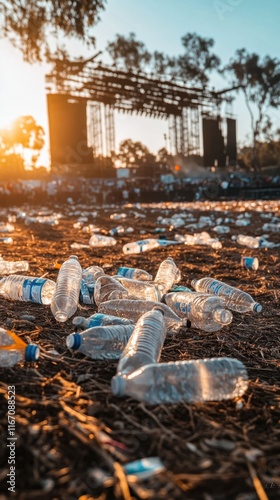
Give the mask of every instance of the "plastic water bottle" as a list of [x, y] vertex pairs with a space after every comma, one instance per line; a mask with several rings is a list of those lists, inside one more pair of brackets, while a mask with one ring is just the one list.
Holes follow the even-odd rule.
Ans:
[[169, 290], [171, 289], [174, 284], [179, 282], [181, 278], [181, 273], [174, 261], [171, 257], [169, 257], [162, 262], [161, 262], [154, 280], [154, 283], [157, 284], [160, 290], [161, 294], [165, 294]]
[[225, 301], [223, 297], [214, 296], [209, 294], [193, 292], [171, 292], [163, 296], [162, 301], [168, 305], [179, 317], [186, 318], [191, 321], [191, 326], [201, 329], [208, 332], [214, 332], [219, 330], [224, 326], [230, 324], [233, 318], [232, 313], [224, 308]]
[[97, 306], [102, 302], [112, 299], [120, 299], [128, 297], [128, 292], [120, 282], [116, 279], [107, 275], [98, 277], [94, 290], [94, 300]]
[[158, 362], [166, 335], [166, 325], [164, 319], [164, 310], [158, 306], [151, 311], [148, 311], [140, 317], [128, 342], [124, 350], [121, 355], [117, 368], [117, 375], [127, 375], [137, 370], [145, 365]]
[[262, 228], [264, 231], [279, 232], [280, 232], [280, 223], [265, 223]]
[[117, 272], [117, 276], [121, 276], [130, 279], [142, 281], [151, 281], [153, 280], [153, 276], [146, 271], [138, 268], [120, 267]]
[[54, 281], [48, 279], [29, 276], [15, 275], [10, 275], [0, 280], [0, 296], [5, 299], [10, 300], [14, 300], [37, 303], [47, 305], [51, 303], [54, 293], [56, 285]]
[[178, 403], [183, 401], [189, 403], [199, 403], [211, 401], [218, 401], [227, 400], [242, 396], [248, 387], [248, 376], [245, 366], [239, 360], [232, 358], [208, 358], [196, 360], [153, 364], [147, 365], [125, 377], [116, 375], [111, 382], [112, 393], [117, 396], [121, 396], [126, 395], [153, 405], [158, 404], [163, 404]]
[[81, 333], [71, 333], [66, 339], [66, 344], [68, 348], [79, 351], [93, 359], [119, 359], [119, 358], [127, 343], [136, 325], [110, 325], [108, 326], [103, 326], [90, 328]]
[[151, 238], [149, 239], [141, 240], [134, 242], [129, 243], [123, 246], [123, 253], [126, 254], [135, 254], [161, 247], [171, 245], [178, 244], [178, 242], [176, 241], [161, 239], [155, 239]]
[[5, 244], [13, 244], [13, 238], [11, 237], [1, 237], [0, 239], [0, 243], [1, 242]]
[[109, 232], [109, 233], [111, 236], [120, 235], [124, 233], [125, 231], [124, 227], [121, 225], [120, 225], [116, 227], [111, 229]]
[[0, 367], [6, 367], [8, 368], [13, 366], [17, 363], [23, 361], [36, 361], [39, 357], [39, 347], [34, 344], [27, 344], [19, 337], [14, 333], [10, 331], [0, 328]]
[[237, 237], [237, 242], [241, 245], [245, 246], [252, 249], [257, 248], [259, 248], [259, 243], [258, 239], [250, 236], [246, 235], [239, 234]]
[[81, 281], [79, 297], [79, 301], [83, 304], [85, 304], [89, 305], [94, 303], [93, 293], [94, 287], [91, 291], [87, 283], [83, 278]]
[[80, 289], [82, 277], [82, 269], [77, 256], [71, 254], [70, 258], [63, 263], [59, 271], [57, 279], [55, 292], [51, 304], [51, 310], [56, 320], [60, 322], [64, 322], [76, 312], [78, 306]]
[[110, 236], [101, 235], [97, 234], [93, 234], [90, 238], [89, 241], [89, 245], [92, 247], [101, 247], [114, 246], [117, 242], [118, 241], [114, 238]]
[[88, 283], [95, 283], [99, 277], [105, 275], [105, 273], [103, 269], [100, 267], [94, 265], [82, 270], [82, 278]]
[[[111, 300], [104, 302], [100, 305], [98, 309], [100, 313], [109, 314], [114, 314], [121, 317], [125, 317], [132, 320], [136, 323], [141, 316], [145, 313], [151, 310], [155, 307], [159, 305], [159, 303], [155, 301], [135, 300], [125, 300]], [[167, 330], [172, 332], [176, 332], [185, 325], [185, 322], [174, 313], [168, 306], [164, 304], [160, 304], [160, 307], [163, 308], [164, 314], [164, 319], [166, 323]]]
[[29, 263], [26, 261], [6, 261], [1, 259], [0, 262], [0, 275], [7, 275], [15, 273], [26, 272], [29, 268]]
[[94, 327], [100, 326], [115, 325], [131, 325], [136, 324], [132, 320], [116, 316], [99, 313], [96, 313], [87, 318], [85, 318], [80, 316], [76, 316], [72, 321], [73, 325], [82, 329], [88, 329]]
[[159, 288], [156, 284], [145, 281], [139, 281], [125, 278], [117, 276], [118, 281], [124, 286], [128, 293], [130, 298], [145, 300], [159, 301], [161, 296]]
[[191, 284], [195, 289], [196, 291], [208, 293], [220, 296], [225, 298], [225, 307], [237, 312], [244, 313], [249, 311], [253, 311], [258, 313], [262, 311], [262, 307], [260, 303], [255, 302], [253, 298], [247, 293], [213, 278], [205, 277], [198, 280], [196, 279], [192, 280]]
[[241, 266], [245, 269], [254, 270], [254, 271], [258, 270], [259, 266], [259, 261], [257, 257], [248, 257], [244, 256], [242, 257], [241, 258]]

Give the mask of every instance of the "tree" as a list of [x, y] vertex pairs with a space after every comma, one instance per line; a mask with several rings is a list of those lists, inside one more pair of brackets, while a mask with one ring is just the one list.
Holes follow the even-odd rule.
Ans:
[[178, 57], [178, 76], [184, 80], [205, 86], [208, 83], [209, 79], [208, 73], [220, 66], [220, 59], [215, 55], [211, 51], [215, 41], [211, 38], [204, 38], [194, 33], [187, 33], [182, 39], [182, 43], [186, 53]]
[[41, 150], [45, 144], [44, 137], [45, 133], [43, 128], [39, 125], [38, 125], [33, 117], [28, 115], [17, 118], [9, 129], [0, 130], [0, 137], [2, 154], [6, 155], [12, 152], [15, 153], [17, 149], [21, 148], [21, 156], [24, 157], [24, 150], [31, 150], [33, 154], [31, 159], [31, 163], [33, 167], [35, 166]]
[[111, 42], [108, 42], [106, 49], [111, 57], [114, 64], [124, 70], [129, 71], [144, 71], [147, 65], [151, 59], [151, 54], [147, 50], [143, 42], [139, 41], [135, 38], [135, 33], [130, 33], [127, 39], [125, 36], [117, 34], [115, 40]]
[[75, 37], [93, 47], [96, 41], [91, 34], [91, 29], [99, 19], [100, 12], [104, 9], [106, 0], [5, 0], [1, 0], [0, 5], [0, 32], [14, 44], [18, 48], [22, 51], [25, 60], [29, 62], [41, 61], [50, 47], [50, 40], [57, 40], [61, 37], [68, 38]]
[[232, 84], [238, 87], [243, 93], [250, 116], [251, 121], [252, 141], [252, 150], [253, 154], [252, 165], [256, 172], [259, 169], [258, 146], [262, 133], [266, 131], [269, 125], [267, 112], [270, 107], [274, 108], [278, 108], [280, 104], [280, 60], [266, 56], [261, 60], [259, 55], [254, 53], [250, 55], [244, 48], [236, 51], [235, 56], [223, 70], [224, 74], [229, 76]]
[[151, 154], [147, 147], [140, 142], [131, 140], [132, 139], [126, 139], [120, 143], [119, 153], [115, 155], [114, 159], [117, 166], [126, 167], [138, 167], [146, 165], [155, 162], [155, 155]]

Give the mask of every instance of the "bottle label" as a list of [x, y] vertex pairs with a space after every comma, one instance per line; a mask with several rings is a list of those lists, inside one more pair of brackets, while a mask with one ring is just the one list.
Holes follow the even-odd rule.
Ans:
[[98, 313], [96, 313], [93, 318], [90, 319], [88, 326], [88, 328], [96, 327], [97, 326], [102, 326], [102, 321], [104, 317], [104, 314]]
[[117, 275], [125, 277], [129, 279], [133, 278], [134, 270], [133, 268], [121, 267], [120, 267], [117, 272]]
[[85, 281], [83, 280], [82, 280], [80, 288], [80, 302], [86, 304], [93, 304], [93, 296], [90, 292], [88, 287]]
[[33, 279], [27, 279], [23, 281], [22, 295], [23, 301], [30, 301], [36, 303], [42, 304], [42, 289], [44, 285], [47, 280], [43, 278], [37, 278]]
[[186, 315], [190, 313], [191, 311], [191, 303], [181, 302], [175, 302], [175, 310], [181, 313], [182, 314]]
[[138, 241], [137, 243], [139, 247], [141, 253], [142, 252], [143, 252], [145, 248], [145, 246], [149, 244], [150, 242], [147, 238], [146, 240]]
[[215, 280], [214, 280], [209, 287], [209, 292], [214, 293], [212, 294], [218, 295], [221, 288], [222, 288], [223, 284], [222, 284], [219, 282]]

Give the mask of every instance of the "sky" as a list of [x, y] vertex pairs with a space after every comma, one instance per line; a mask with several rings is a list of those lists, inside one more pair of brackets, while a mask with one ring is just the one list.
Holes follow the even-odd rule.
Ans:
[[[165, 53], [170, 56], [177, 56], [183, 53], [181, 38], [187, 33], [194, 32], [204, 37], [210, 37], [215, 40], [214, 51], [221, 59], [223, 64], [227, 63], [237, 49], [245, 47], [248, 51], [257, 53], [262, 57], [266, 55], [279, 58], [280, 40], [280, 2], [276, 0], [202, 0], [107, 0], [106, 7], [93, 31], [96, 41], [96, 47], [89, 52], [83, 45], [75, 41], [64, 41], [73, 56], [86, 56], [94, 54], [99, 50], [104, 51], [98, 60], [109, 61], [105, 49], [108, 41], [112, 41], [117, 33], [126, 36], [133, 31], [138, 40], [142, 41], [150, 52], [157, 50]], [[0, 128], [7, 125], [15, 118], [22, 115], [32, 115], [46, 131], [46, 145], [41, 156], [41, 164], [48, 167], [49, 159], [48, 126], [44, 75], [49, 71], [50, 67], [44, 63], [31, 65], [24, 62], [21, 53], [3, 38], [0, 42]], [[130, 116], [118, 113], [116, 117], [116, 145], [128, 138], [143, 142], [154, 154], [166, 144], [164, 137], [168, 132], [167, 121]], [[242, 96], [238, 96], [233, 103], [233, 111], [237, 119], [238, 141], [240, 145], [249, 140], [250, 128], [249, 115]], [[217, 89], [226, 88], [227, 82], [220, 77], [214, 77], [211, 82]], [[271, 116], [276, 128], [280, 128], [280, 113], [272, 110]]]

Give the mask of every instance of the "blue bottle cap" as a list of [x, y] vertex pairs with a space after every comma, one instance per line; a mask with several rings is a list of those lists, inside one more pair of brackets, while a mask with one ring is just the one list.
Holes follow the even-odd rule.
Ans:
[[255, 303], [253, 309], [254, 312], [260, 313], [262, 310], [262, 305], [258, 303]]
[[38, 346], [34, 344], [28, 344], [25, 351], [25, 360], [30, 362], [38, 360], [40, 352], [40, 350]]
[[76, 350], [80, 347], [81, 343], [81, 334], [77, 333], [75, 333], [68, 335], [68, 337], [66, 339], [66, 346], [71, 349]]

